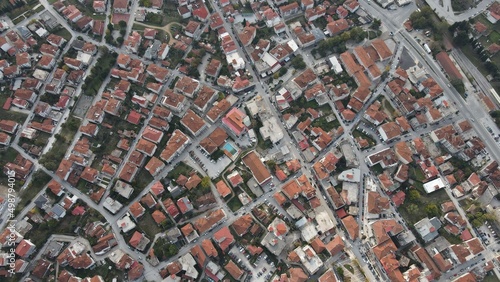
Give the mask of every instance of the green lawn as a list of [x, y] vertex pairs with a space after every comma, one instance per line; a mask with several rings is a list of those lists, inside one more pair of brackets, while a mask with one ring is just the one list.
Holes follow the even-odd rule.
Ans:
[[145, 26], [140, 24], [134, 23], [132, 27], [132, 30], [141, 31], [142, 31], [147, 27]]
[[374, 173], [376, 176], [383, 173], [384, 171], [384, 170], [380, 164], [377, 164], [373, 166], [372, 165], [371, 169]]
[[425, 176], [422, 171], [419, 167], [415, 165], [411, 165], [410, 168], [410, 178], [417, 180], [417, 181], [422, 182], [426, 179]]
[[479, 57], [472, 48], [470, 44], [464, 45], [466, 46], [461, 47], [461, 50], [467, 57], [478, 69], [483, 75], [487, 75], [488, 73], [484, 67], [482, 62]]
[[496, 276], [494, 273], [491, 273], [487, 275], [483, 278], [483, 280], [481, 281], [486, 282], [500, 282], [500, 281]]
[[500, 39], [500, 33], [498, 31], [494, 30], [488, 35], [488, 36], [490, 40], [491, 43], [499, 43]]
[[392, 120], [397, 117], [399, 116], [399, 112], [395, 109], [394, 108], [389, 101], [382, 96], [379, 96], [382, 98], [379, 98], [382, 104], [382, 107], [389, 116], [389, 119]]
[[[498, 66], [500, 66], [500, 52], [496, 54], [491, 58], [494, 64]], [[500, 83], [498, 82], [490, 82], [495, 88], [497, 92], [498, 93], [500, 89]]]
[[179, 176], [180, 175], [182, 174], [186, 176], [194, 169], [183, 162], [179, 162], [174, 169], [173, 169], [167, 174], [167, 178], [169, 178], [175, 181]]
[[232, 199], [227, 202], [227, 206], [231, 209], [231, 211], [235, 212], [240, 209], [243, 205], [242, 204], [239, 200], [237, 196], [235, 195]]
[[53, 31], [52, 33], [53, 33], [62, 37], [68, 41], [72, 38], [71, 33], [69, 31], [62, 27], [57, 28], [59, 29]]
[[333, 121], [327, 122], [326, 117], [327, 116], [323, 116], [313, 121], [311, 124], [314, 127], [319, 127], [326, 131], [327, 132], [331, 131], [331, 130], [340, 126], [340, 123], [336, 119]]
[[158, 13], [160, 14], [152, 13], [147, 13], [146, 15], [146, 19], [144, 22], [145, 24], [158, 26], [161, 27], [173, 22], [181, 22], [183, 21], [182, 17], [178, 13], [177, 9], [173, 3], [168, 3], [164, 4], [165, 8], [164, 9], [164, 13]]
[[349, 272], [354, 273], [354, 271], [353, 267], [349, 264], [345, 264], [344, 266]]
[[42, 5], [41, 5], [35, 9], [35, 13], [37, 13], [42, 11], [46, 8]]

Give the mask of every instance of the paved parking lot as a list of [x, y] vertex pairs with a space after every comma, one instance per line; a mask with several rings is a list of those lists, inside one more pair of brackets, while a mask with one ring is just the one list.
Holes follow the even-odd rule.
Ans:
[[254, 264], [251, 264], [249, 260], [251, 258], [247, 251], [237, 244], [230, 249], [229, 254], [233, 259], [236, 264], [243, 268], [247, 268], [250, 272], [251, 277], [250, 281], [257, 281], [261, 282], [268, 281], [271, 277], [276, 268], [267, 261], [267, 256], [264, 252], [260, 255]]
[[479, 239], [489, 248], [493, 251], [496, 252], [500, 252], [500, 239], [497, 233], [489, 223], [487, 223], [478, 228], [479, 234]]
[[204, 155], [201, 150], [198, 148], [193, 150], [194, 156], [192, 156], [193, 160], [203, 169], [206, 171], [210, 178], [214, 178], [218, 177], [221, 172], [232, 162], [226, 155], [224, 155], [216, 161], [215, 160], [211, 160], [209, 155]]

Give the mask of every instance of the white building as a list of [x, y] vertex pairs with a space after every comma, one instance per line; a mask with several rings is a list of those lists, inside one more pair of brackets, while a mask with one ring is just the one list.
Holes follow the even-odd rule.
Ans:
[[438, 178], [436, 179], [423, 184], [423, 187], [428, 194], [440, 189], [444, 188], [445, 186], [444, 182], [443, 182], [442, 178]]
[[338, 74], [342, 72], [343, 70], [341, 65], [336, 56], [333, 56], [328, 59], [331, 66], [331, 69], [334, 70], [335, 74]]

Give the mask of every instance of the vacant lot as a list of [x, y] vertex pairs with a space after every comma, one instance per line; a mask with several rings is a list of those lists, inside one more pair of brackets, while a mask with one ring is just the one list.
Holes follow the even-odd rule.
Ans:
[[147, 236], [148, 238], [152, 240], [156, 234], [161, 232], [162, 231], [155, 222], [150, 214], [151, 213], [146, 212], [143, 216], [138, 222], [138, 225], [143, 231]]

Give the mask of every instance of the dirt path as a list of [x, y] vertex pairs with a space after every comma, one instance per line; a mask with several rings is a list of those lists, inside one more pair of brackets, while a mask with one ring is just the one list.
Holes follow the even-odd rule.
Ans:
[[165, 31], [168, 35], [168, 40], [167, 44], [172, 45], [173, 45], [180, 42], [173, 37], [171, 32], [170, 29], [172, 25], [179, 25], [183, 27], [185, 27], [183, 25], [177, 22], [172, 22], [162, 27], [158, 26], [150, 25], [135, 21], [133, 22], [136, 24], [141, 25], [149, 28], [158, 29]]

